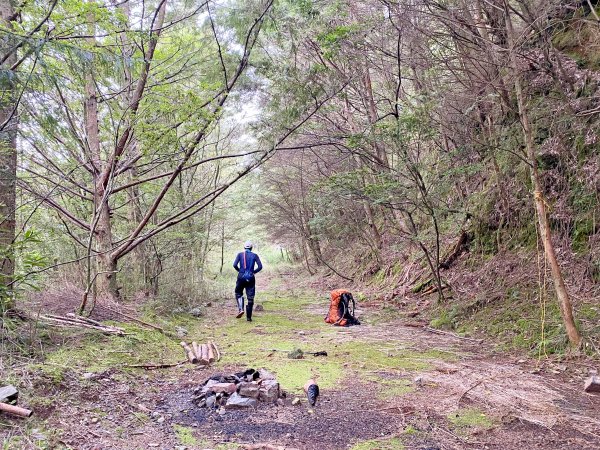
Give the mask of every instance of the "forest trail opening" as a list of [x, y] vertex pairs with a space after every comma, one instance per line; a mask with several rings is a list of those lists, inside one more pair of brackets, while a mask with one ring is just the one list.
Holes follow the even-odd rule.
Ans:
[[[257, 303], [263, 306], [252, 323], [234, 319], [234, 300], [220, 302], [205, 308], [205, 317], [184, 323], [190, 340], [215, 339], [224, 356], [216, 367], [202, 368], [188, 364], [154, 371], [127, 368], [110, 362], [114, 354], [180, 360], [182, 355], [177, 342], [170, 343], [156, 332], [137, 333], [132, 326], [130, 337], [102, 336], [88, 342], [84, 339], [78, 349], [57, 350], [46, 358], [45, 369], [65, 369], [55, 384], [36, 385], [37, 395], [46, 394], [49, 402], [35, 406], [40, 420], [28, 434], [31, 443], [60, 442], [72, 448], [90, 449], [183, 448], [235, 448], [262, 443], [289, 448], [314, 449], [509, 449], [513, 448], [572, 449], [591, 449], [600, 447], [600, 397], [583, 393], [579, 380], [573, 383], [565, 373], [537, 372], [535, 360], [510, 360], [490, 352], [485, 344], [406, 326], [375, 309], [357, 309], [362, 325], [348, 328], [327, 325], [323, 319], [328, 307], [328, 296], [290, 288], [276, 277], [257, 294]], [[275, 373], [287, 395], [286, 405], [261, 405], [254, 411], [228, 411], [223, 414], [194, 406], [191, 392], [212, 374], [261, 366]], [[308, 378], [315, 378], [322, 392], [317, 407], [309, 408], [301, 388]], [[306, 355], [301, 359], [288, 359], [287, 352], [299, 348], [305, 352], [327, 351], [327, 357]], [[132, 348], [120, 349], [126, 339], [131, 340]], [[290, 404], [295, 396], [303, 400], [297, 407]]]

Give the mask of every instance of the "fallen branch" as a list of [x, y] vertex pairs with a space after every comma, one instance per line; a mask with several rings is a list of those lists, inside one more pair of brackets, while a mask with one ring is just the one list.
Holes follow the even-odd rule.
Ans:
[[131, 368], [141, 368], [147, 370], [163, 369], [164, 368], [176, 367], [186, 363], [188, 361], [187, 359], [177, 363], [160, 363], [152, 364], [154, 363], [142, 364], [128, 365], [124, 365], [124, 367]]
[[457, 406], [459, 406], [463, 398], [472, 390], [481, 384], [485, 379], [486, 378], [483, 378], [475, 383], [463, 392], [460, 396], [457, 402]]
[[164, 329], [156, 325], [149, 323], [143, 321], [134, 317], [119, 311], [110, 308], [102, 305], [98, 305], [96, 306], [108, 311], [126, 318], [130, 320], [146, 327], [157, 330], [163, 334], [167, 334]]
[[121, 328], [100, 324], [102, 323], [88, 319], [82, 318], [78, 316], [74, 317], [69, 317], [59, 316], [48, 314], [50, 315], [41, 315], [35, 318], [30, 318], [30, 320], [37, 321], [41, 321], [49, 325], [65, 327], [94, 329], [102, 332], [106, 334], [113, 334], [121, 336], [125, 336], [125, 331]]
[[427, 326], [423, 326], [422, 328], [423, 330], [431, 333], [443, 335], [447, 335], [453, 337], [457, 339], [466, 340], [478, 343], [482, 343], [484, 339], [478, 339], [466, 337], [461, 336], [457, 334], [432, 328]]

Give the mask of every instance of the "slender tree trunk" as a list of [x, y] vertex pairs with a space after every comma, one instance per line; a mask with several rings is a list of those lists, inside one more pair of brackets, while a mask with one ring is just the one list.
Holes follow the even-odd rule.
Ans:
[[574, 319], [572, 306], [557, 259], [552, 239], [551, 230], [548, 219], [545, 200], [538, 170], [537, 157], [533, 136], [523, 92], [515, 52], [515, 37], [508, 2], [504, 0], [504, 4], [507, 33], [511, 62], [514, 72], [514, 82], [519, 114], [521, 122], [526, 146], [527, 156], [530, 167], [530, 177], [534, 192], [534, 204], [537, 212], [540, 235], [543, 243], [546, 257], [551, 269], [551, 273], [563, 320], [570, 343], [577, 348], [580, 344], [582, 339]]
[[221, 223], [221, 228], [220, 245], [221, 257], [219, 273], [222, 275], [225, 261], [225, 220], [223, 219]]
[[[0, 86], [0, 240], [0, 257], [2, 261], [0, 271], [0, 312], [4, 307], [8, 308], [12, 306], [12, 284], [15, 266], [12, 246], [15, 236], [16, 184], [16, 174], [17, 152], [16, 144], [17, 126], [16, 110], [17, 106], [14, 79], [8, 72], [18, 59], [15, 51], [3, 63], [1, 68], [4, 72]], [[0, 22], [2, 26], [11, 29], [14, 12], [13, 2], [9, 0], [0, 0]], [[0, 56], [4, 56], [15, 44], [8, 34], [4, 33], [4, 37], [0, 41]]]
[[[96, 284], [99, 294], [108, 295], [114, 299], [118, 298], [116, 278], [117, 261], [111, 256], [112, 250], [112, 235], [108, 186], [103, 183], [103, 174], [107, 169], [102, 158], [98, 118], [98, 104], [97, 91], [93, 71], [93, 61], [87, 67], [85, 90], [85, 111], [84, 118], [87, 144], [89, 152], [95, 167], [94, 178], [94, 206], [97, 217], [96, 227], [90, 232], [95, 233], [97, 258], [96, 257], [97, 271]], [[90, 37], [86, 38], [91, 46], [96, 44], [95, 34], [96, 28], [94, 16], [90, 16], [89, 25]], [[95, 0], [89, 0], [91, 4]]]

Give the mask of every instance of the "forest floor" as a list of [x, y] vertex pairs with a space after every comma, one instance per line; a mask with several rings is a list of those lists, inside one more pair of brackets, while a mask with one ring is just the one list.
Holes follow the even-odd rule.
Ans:
[[[256, 301], [264, 307], [251, 323], [234, 319], [231, 301], [213, 302], [199, 319], [164, 316], [149, 312], [139, 317], [185, 335], [184, 341], [214, 339], [224, 356], [214, 367], [204, 368], [187, 364], [151, 371], [126, 367], [131, 364], [181, 361], [183, 354], [178, 339], [129, 324], [121, 324], [130, 333], [125, 338], [78, 331], [66, 335], [64, 331], [51, 332], [45, 337], [54, 344], [40, 363], [15, 363], [4, 380], [20, 386], [23, 404], [36, 412], [28, 421], [0, 417], [0, 442], [4, 448], [143, 449], [198, 449], [269, 448], [247, 446], [260, 443], [288, 449], [505, 449], [600, 449], [600, 395], [585, 394], [582, 388], [587, 368], [495, 352], [487, 343], [412, 327], [374, 307], [357, 311], [363, 325], [343, 329], [325, 324], [322, 319], [328, 305], [327, 297], [284, 285], [279, 277], [261, 285]], [[224, 415], [196, 407], [191, 401], [192, 391], [211, 375], [247, 369], [262, 367], [274, 372], [288, 395], [285, 406], [261, 404], [255, 411], [227, 411]], [[304, 399], [302, 387], [308, 378], [315, 378], [321, 389], [320, 402], [311, 410]], [[306, 351], [327, 351], [328, 357], [306, 356], [300, 360], [289, 359], [286, 352], [296, 348]], [[303, 399], [299, 406], [290, 405], [295, 395]]]

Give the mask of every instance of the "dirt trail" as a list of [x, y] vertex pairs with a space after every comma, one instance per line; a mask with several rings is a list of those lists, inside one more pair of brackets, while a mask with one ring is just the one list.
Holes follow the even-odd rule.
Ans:
[[[549, 366], [536, 371], [536, 360], [512, 358], [495, 354], [484, 344], [403, 325], [401, 321], [386, 320], [373, 308], [359, 311], [363, 325], [346, 329], [326, 325], [321, 318], [327, 306], [326, 296], [311, 295], [275, 287], [270, 292], [261, 292], [258, 301], [266, 310], [256, 313], [254, 323], [233, 319], [230, 303], [212, 305], [189, 336], [209, 336], [218, 342], [224, 354], [222, 364], [208, 370], [189, 365], [150, 372], [115, 368], [81, 376], [86, 369], [75, 370], [58, 386], [38, 387], [38, 394], [57, 399], [35, 413], [55, 435], [39, 437], [30, 429], [14, 448], [137, 449], [142, 448], [181, 449], [234, 449], [250, 444], [267, 443], [284, 448], [317, 449], [499, 449], [600, 449], [600, 397], [582, 392], [583, 374], [570, 367], [555, 369]], [[262, 405], [254, 412], [228, 412], [224, 415], [191, 404], [192, 390], [213, 373], [259, 366], [274, 371], [289, 395], [286, 406]], [[301, 387], [307, 377], [315, 376], [322, 389], [321, 402], [312, 410], [304, 403], [295, 407], [289, 404], [295, 396], [302, 398]], [[327, 358], [287, 359], [285, 351], [300, 347], [305, 351], [327, 350]], [[8, 421], [10, 427], [22, 426], [16, 421]]]

